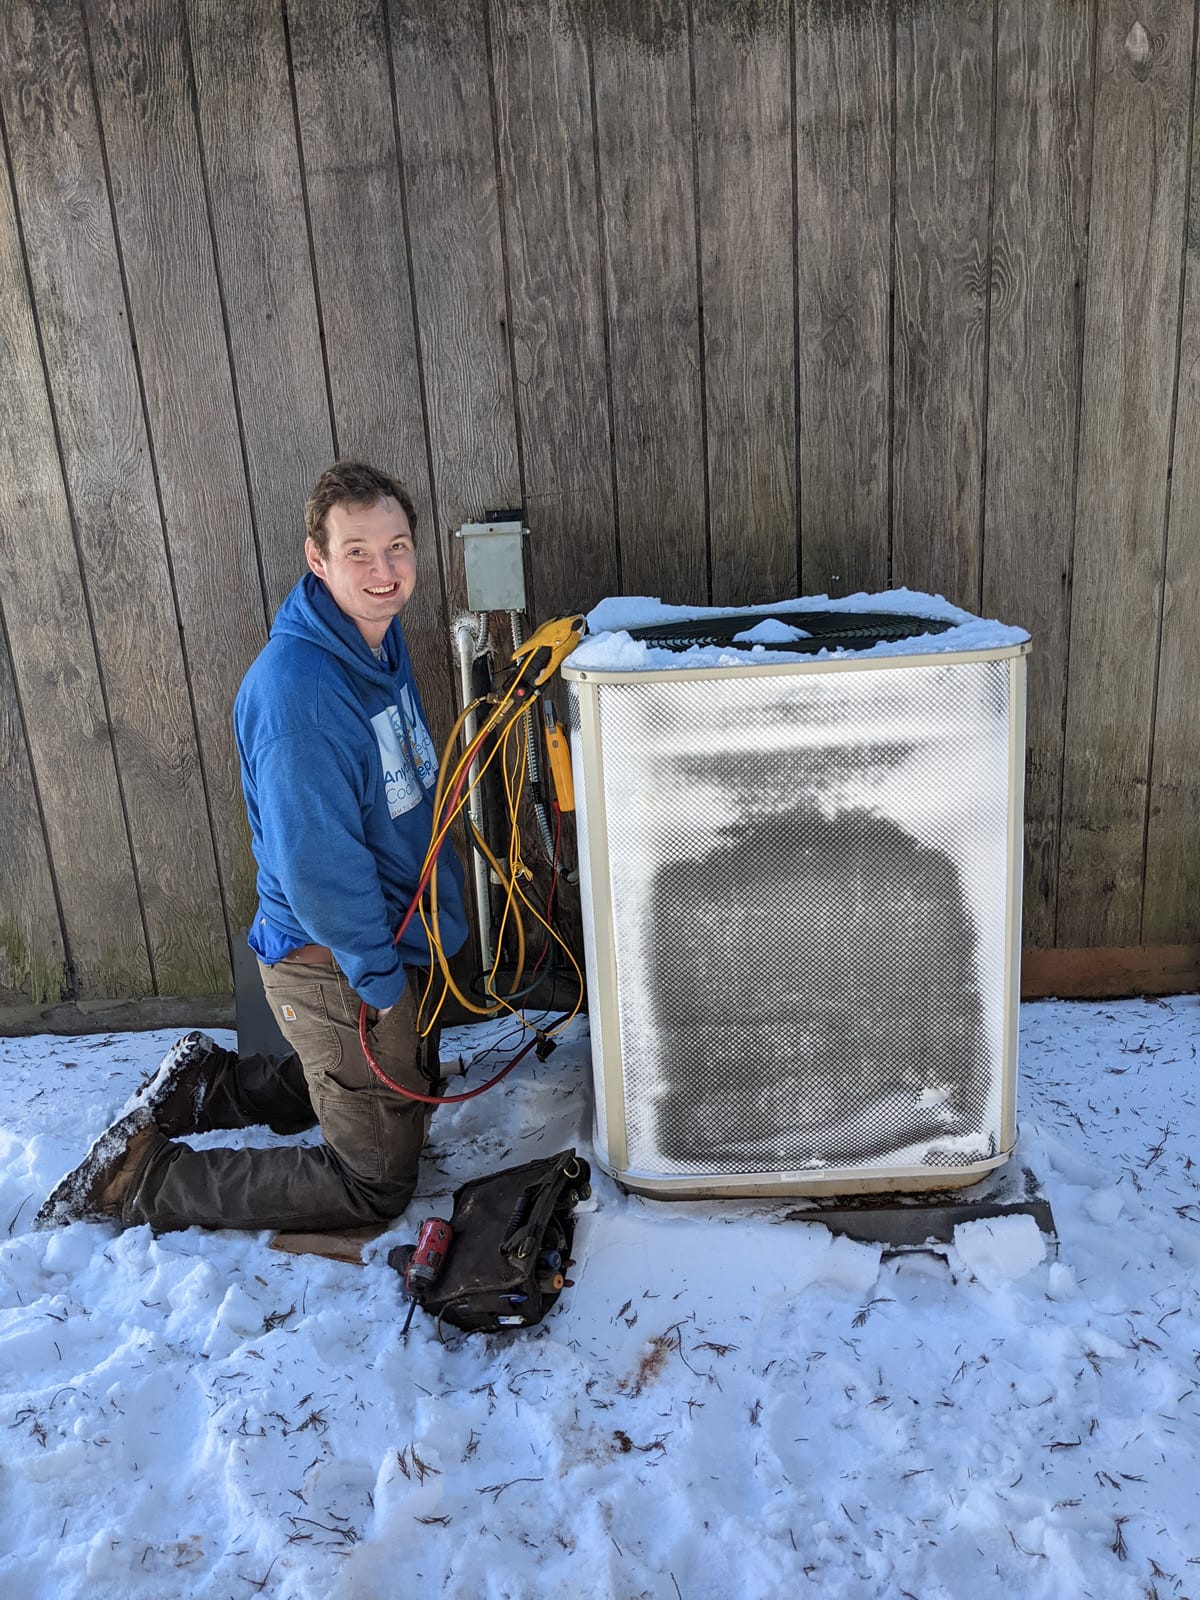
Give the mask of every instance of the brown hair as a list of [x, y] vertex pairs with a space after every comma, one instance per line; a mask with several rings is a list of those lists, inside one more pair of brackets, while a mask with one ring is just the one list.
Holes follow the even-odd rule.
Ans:
[[366, 463], [350, 460], [339, 460], [321, 475], [311, 493], [305, 508], [304, 516], [306, 532], [323, 556], [328, 555], [328, 533], [326, 521], [329, 512], [338, 505], [369, 506], [386, 497], [396, 500], [406, 514], [410, 527], [415, 537], [417, 517], [412, 499], [403, 484]]

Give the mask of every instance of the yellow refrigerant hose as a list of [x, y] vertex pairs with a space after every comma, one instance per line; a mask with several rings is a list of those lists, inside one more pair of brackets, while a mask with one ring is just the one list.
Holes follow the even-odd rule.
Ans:
[[[579, 614], [552, 618], [513, 650], [511, 679], [503, 690], [476, 700], [458, 715], [444, 749], [434, 799], [434, 823], [416, 892], [394, 937], [398, 943], [416, 912], [420, 912], [430, 951], [429, 980], [418, 1004], [418, 1031], [425, 1036], [432, 1030], [449, 993], [472, 1014], [489, 1018], [507, 1010], [535, 1035], [495, 1078], [466, 1093], [452, 1096], [422, 1095], [391, 1080], [374, 1058], [367, 1036], [367, 1006], [360, 1005], [359, 1037], [368, 1065], [378, 1079], [403, 1096], [429, 1104], [452, 1103], [473, 1098], [499, 1082], [535, 1044], [560, 1032], [577, 1015], [585, 984], [571, 950], [521, 886], [532, 876], [522, 859], [518, 815], [524, 784], [523, 751], [530, 732], [530, 721], [549, 679], [582, 638], [586, 620]], [[506, 866], [473, 830], [473, 848], [480, 848], [506, 892], [493, 965], [485, 984], [491, 1003], [481, 1004], [464, 994], [453, 977], [440, 937], [437, 882], [439, 854], [452, 826], [487, 771], [499, 759], [510, 835]], [[545, 1033], [534, 1028], [510, 1001], [519, 993], [525, 965], [526, 940], [522, 906], [544, 930], [546, 940], [564, 953], [578, 980], [579, 998], [570, 1013]], [[504, 936], [511, 923], [517, 958], [513, 988], [509, 995], [497, 994], [495, 985]], [[459, 757], [454, 754], [462, 730], [474, 712], [483, 720]], [[431, 1009], [426, 1009], [436, 967], [442, 978], [441, 992]], [[489, 738], [495, 740], [472, 774], [471, 768]]]

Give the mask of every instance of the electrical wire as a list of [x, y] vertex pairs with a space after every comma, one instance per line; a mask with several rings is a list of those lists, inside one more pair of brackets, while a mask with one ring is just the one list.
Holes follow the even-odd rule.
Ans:
[[[519, 885], [533, 876], [522, 860], [518, 819], [525, 770], [520, 741], [528, 735], [532, 713], [539, 702], [542, 685], [522, 683], [535, 658], [526, 655], [499, 699], [484, 696], [465, 707], [456, 719], [444, 750], [433, 800], [434, 816], [430, 840], [415, 892], [393, 938], [398, 943], [419, 911], [430, 951], [429, 977], [417, 1007], [418, 1033], [431, 1032], [449, 994], [475, 1015], [490, 1017], [506, 1011], [535, 1034], [499, 1073], [480, 1086], [458, 1095], [425, 1095], [396, 1082], [380, 1067], [369, 1045], [366, 1002], [360, 1004], [358, 1023], [359, 1041], [369, 1068], [377, 1079], [406, 1098], [429, 1105], [460, 1103], [477, 1097], [503, 1080], [531, 1049], [560, 1033], [579, 1012], [584, 982], [572, 952], [549, 921], [558, 875], [558, 837], [556, 833], [551, 887], [544, 917]], [[470, 831], [506, 890], [494, 961], [484, 988], [492, 1003], [480, 1006], [462, 993], [451, 972], [440, 937], [437, 884], [439, 856], [452, 826], [494, 761], [499, 760], [508, 812], [509, 840], [507, 872], [483, 840]], [[511, 1002], [523, 997], [520, 986], [525, 960], [525, 935], [522, 905], [546, 933], [536, 973], [552, 943], [565, 952], [579, 983], [577, 1003], [551, 1029], [535, 1028]], [[517, 948], [517, 966], [512, 988], [505, 996], [495, 992], [504, 935], [510, 923]], [[458, 739], [469, 718], [491, 700], [493, 709], [468, 741], [462, 755], [451, 764]], [[433, 985], [435, 965], [443, 983], [439, 998], [428, 1015], [423, 1014]], [[496, 742], [471, 773], [478, 754], [494, 734]], [[515, 766], [510, 760], [513, 743], [518, 753]]]

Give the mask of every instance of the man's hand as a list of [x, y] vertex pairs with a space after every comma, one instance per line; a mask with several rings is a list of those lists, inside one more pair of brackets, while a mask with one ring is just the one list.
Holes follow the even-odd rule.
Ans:
[[394, 1009], [394, 1005], [377, 1010], [377, 1022], [381, 1021]]

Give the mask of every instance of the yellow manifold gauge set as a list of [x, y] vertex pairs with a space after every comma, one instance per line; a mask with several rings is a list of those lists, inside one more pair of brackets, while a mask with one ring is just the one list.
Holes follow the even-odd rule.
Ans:
[[[430, 950], [429, 979], [418, 1003], [417, 1027], [423, 1035], [433, 1030], [450, 995], [467, 1013], [483, 1018], [507, 1012], [522, 1020], [534, 1036], [494, 1079], [456, 1095], [421, 1095], [393, 1081], [376, 1062], [369, 1043], [367, 1007], [360, 1007], [359, 1038], [372, 1073], [398, 1093], [433, 1104], [471, 1099], [500, 1081], [532, 1047], [545, 1055], [582, 1005], [583, 978], [572, 952], [551, 921], [559, 871], [560, 817], [574, 806], [569, 760], [554, 713], [544, 722], [547, 763], [553, 778], [553, 796], [535, 795], [533, 805], [554, 815], [555, 830], [545, 829], [550, 846], [550, 889], [544, 907], [534, 903], [531, 890], [534, 873], [524, 858], [520, 817], [528, 783], [539, 784], [539, 765], [534, 752], [538, 729], [534, 721], [551, 678], [583, 635], [586, 620], [579, 614], [550, 619], [528, 637], [514, 642], [510, 665], [498, 687], [468, 702], [459, 713], [444, 751], [435, 792], [432, 835], [414, 897], [394, 936], [398, 943], [416, 914], [421, 917]], [[470, 848], [490, 871], [481, 888], [480, 923], [486, 910], [491, 957], [477, 995], [463, 991], [442, 945], [438, 909], [438, 859], [453, 826], [465, 820]], [[526, 1004], [538, 980], [542, 966], [557, 954], [574, 976], [573, 1000], [565, 1015], [547, 1028], [526, 1021]], [[469, 807], [486, 778], [495, 771], [504, 800], [505, 849], [493, 850]], [[542, 946], [534, 959], [528, 948], [527, 921], [540, 930]], [[496, 885], [501, 907], [492, 923], [491, 886]], [[503, 973], [504, 954], [510, 945], [514, 953], [512, 970]]]

